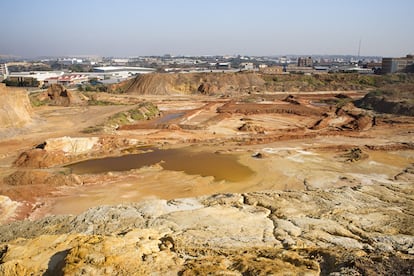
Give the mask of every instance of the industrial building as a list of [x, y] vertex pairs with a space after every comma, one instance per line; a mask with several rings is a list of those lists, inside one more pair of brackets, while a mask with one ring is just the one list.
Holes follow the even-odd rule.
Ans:
[[12, 86], [34, 87], [39, 86], [43, 86], [45, 80], [50, 78], [62, 76], [65, 72], [57, 71], [34, 71], [30, 72], [13, 72], [8, 74], [6, 80], [6, 84]]
[[6, 76], [8, 75], [8, 71], [7, 64], [0, 64], [0, 75]]
[[253, 71], [254, 69], [254, 64], [250, 62], [245, 62], [247, 63], [241, 63], [239, 67], [240, 67], [240, 70], [245, 71]]
[[56, 77], [52, 77], [47, 79], [45, 79], [43, 84], [44, 86], [48, 86], [52, 84], [61, 84], [65, 86], [71, 86], [79, 84], [82, 84], [83, 82], [87, 82], [89, 79], [87, 75], [83, 74], [71, 74], [67, 75], [64, 75]]
[[91, 78], [95, 78], [101, 82], [105, 84], [109, 84], [118, 83], [122, 81], [132, 77], [139, 74], [143, 74], [152, 73], [157, 70], [153, 68], [137, 67], [111, 66], [104, 66], [102, 67], [93, 67], [93, 73], [84, 73]]
[[231, 69], [231, 63], [229, 62], [219, 62], [215, 63], [210, 63], [209, 66], [210, 64], [210, 69], [223, 70], [227, 70]]
[[297, 66], [300, 67], [311, 67], [313, 66], [313, 62], [312, 57], [299, 57], [298, 59]]
[[272, 67], [265, 66], [261, 66], [259, 69], [260, 72], [264, 74], [284, 74], [283, 67], [281, 66], [270, 66]]
[[395, 58], [391, 57], [385, 58], [382, 59], [382, 67], [381, 72], [384, 74], [402, 72], [414, 72], [414, 55], [408, 55], [405, 57]]
[[101, 73], [117, 75], [119, 74], [121, 75], [130, 74], [128, 75], [143, 74], [155, 72], [155, 68], [136, 67], [132, 67], [112, 66], [105, 66], [103, 67], [94, 67], [93, 70], [94, 72]]

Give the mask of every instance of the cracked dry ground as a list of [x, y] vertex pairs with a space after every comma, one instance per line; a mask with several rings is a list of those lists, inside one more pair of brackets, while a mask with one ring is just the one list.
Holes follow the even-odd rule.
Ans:
[[177, 200], [154, 200], [149, 202], [115, 206], [104, 206], [93, 208], [78, 216], [57, 216], [45, 218], [34, 222], [23, 221], [1, 226], [0, 274], [5, 275], [113, 275], [171, 274], [188, 275], [355, 275], [412, 275], [414, 271], [414, 188], [412, 184], [385, 184], [385, 185], [346, 187], [326, 190], [300, 191], [269, 191], [240, 194], [225, 194]]

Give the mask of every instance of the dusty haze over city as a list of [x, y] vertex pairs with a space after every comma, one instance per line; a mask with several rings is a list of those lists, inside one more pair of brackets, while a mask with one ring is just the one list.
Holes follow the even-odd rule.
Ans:
[[77, 0], [66, 2], [47, 0], [39, 1], [2, 1], [2, 20], [0, 54], [26, 57], [87, 55], [116, 56], [159, 55], [167, 54], [180, 55], [214, 55], [237, 54], [245, 55], [328, 54], [337, 54], [356, 55], [361, 41], [361, 54], [375, 56], [403, 56], [414, 51], [414, 38], [410, 27], [414, 25], [412, 14], [414, 2], [409, 0], [386, 1], [382, 0], [350, 1], [304, 0], [283, 1], [263, 0], [256, 1], [240, 0], [205, 0], [199, 1], [183, 0], [169, 1], [165, 0], [145, 1], [123, 0], [119, 1], [97, 0], [85, 1]]

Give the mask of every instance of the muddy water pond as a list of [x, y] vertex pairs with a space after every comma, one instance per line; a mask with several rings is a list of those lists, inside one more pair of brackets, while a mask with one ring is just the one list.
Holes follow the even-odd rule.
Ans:
[[155, 120], [154, 120], [153, 124], [156, 125], [160, 124], [164, 124], [172, 120], [174, 120], [182, 117], [185, 113], [184, 112], [181, 112], [177, 113], [170, 113], [163, 116]]
[[191, 175], [212, 176], [218, 181], [223, 180], [234, 182], [242, 181], [255, 174], [250, 168], [238, 162], [237, 156], [226, 154], [221, 154], [199, 151], [194, 151], [187, 149], [166, 149], [150, 148], [147, 152], [136, 154], [131, 154], [122, 156], [88, 160], [66, 166], [75, 174], [92, 174], [103, 173], [113, 171], [127, 171], [133, 169], [138, 169], [146, 166], [150, 166], [159, 163], [164, 170], [181, 171]]

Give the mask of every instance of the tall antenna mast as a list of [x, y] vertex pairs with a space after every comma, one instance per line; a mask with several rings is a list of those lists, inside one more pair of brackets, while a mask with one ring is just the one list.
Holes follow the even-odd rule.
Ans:
[[360, 59], [360, 55], [361, 45], [361, 37], [359, 41], [358, 52], [358, 61]]

